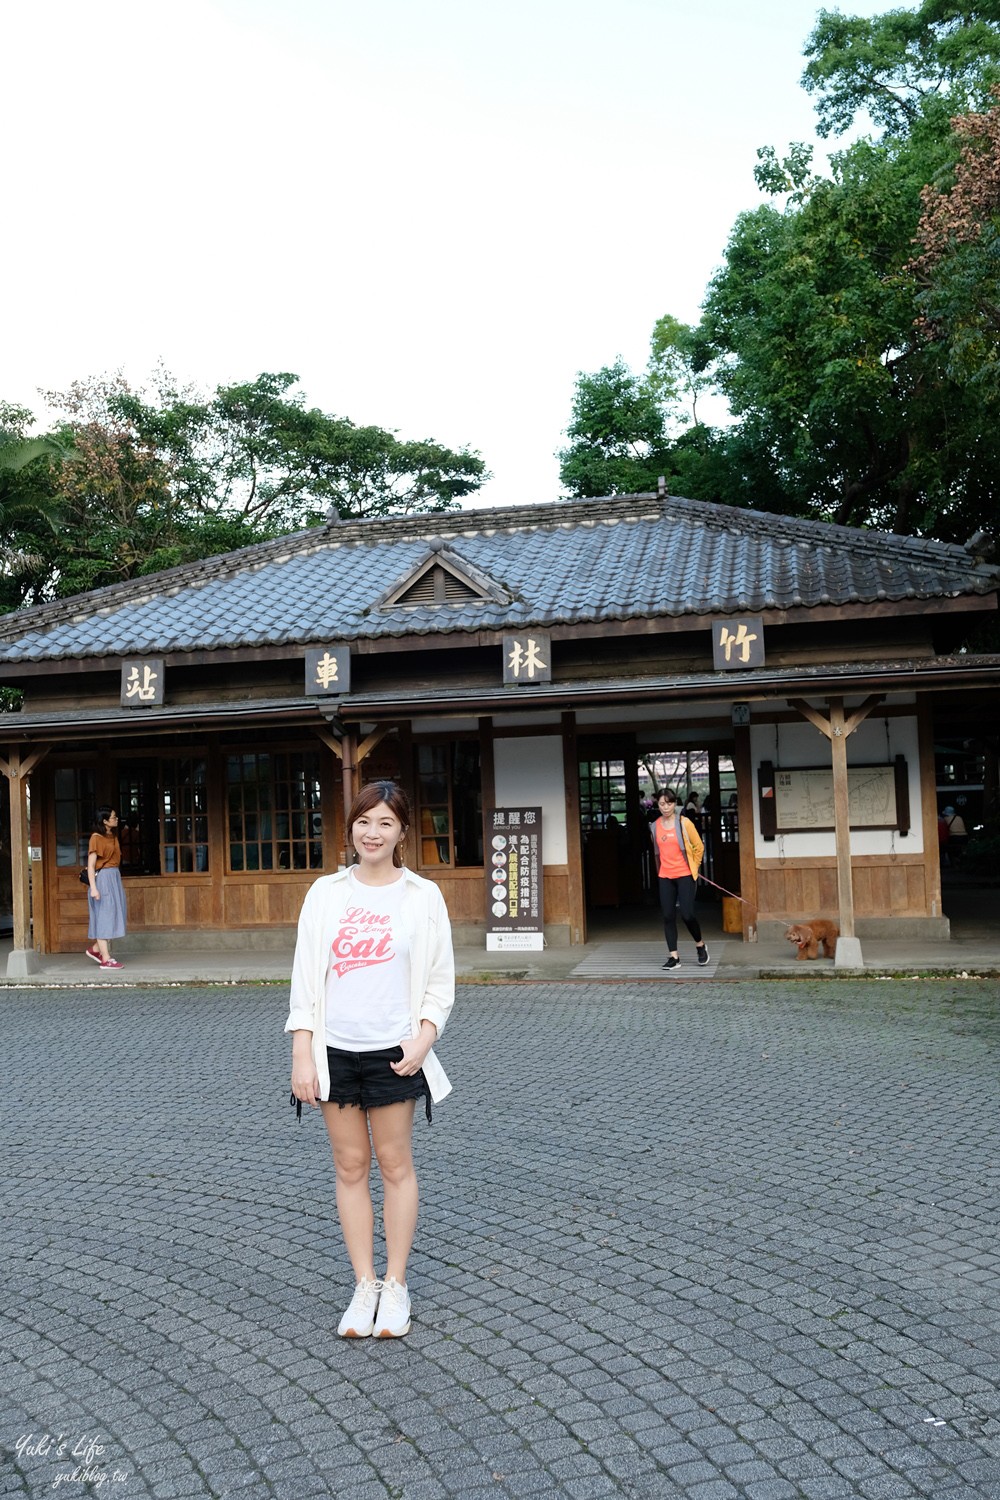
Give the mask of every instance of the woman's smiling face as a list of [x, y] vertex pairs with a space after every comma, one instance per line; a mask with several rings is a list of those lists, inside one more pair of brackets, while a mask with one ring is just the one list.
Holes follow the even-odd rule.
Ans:
[[380, 866], [384, 863], [392, 864], [393, 852], [403, 833], [402, 823], [385, 802], [379, 802], [368, 811], [361, 814], [352, 825], [352, 840], [362, 864], [371, 867]]

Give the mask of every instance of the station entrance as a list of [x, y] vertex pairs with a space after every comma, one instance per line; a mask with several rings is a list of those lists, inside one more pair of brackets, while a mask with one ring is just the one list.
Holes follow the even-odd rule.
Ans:
[[658, 815], [657, 798], [662, 788], [671, 787], [697, 827], [706, 847], [699, 888], [699, 905], [720, 907], [723, 890], [739, 895], [739, 815], [732, 743], [670, 743], [666, 735], [581, 735], [578, 744], [581, 837], [588, 926], [595, 925], [604, 934], [634, 930], [644, 916], [651, 918], [660, 909], [649, 823]]

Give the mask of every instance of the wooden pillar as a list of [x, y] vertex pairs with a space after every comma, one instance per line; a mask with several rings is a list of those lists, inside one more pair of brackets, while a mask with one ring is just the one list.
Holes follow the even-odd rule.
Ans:
[[922, 697], [917, 704], [919, 775], [921, 806], [921, 825], [924, 854], [924, 872], [925, 910], [929, 917], [942, 917], [943, 911], [940, 848], [937, 829], [937, 793], [932, 712]]
[[753, 777], [751, 755], [751, 732], [749, 726], [737, 724], [734, 728], [734, 767], [737, 784], [737, 805], [739, 845], [741, 910], [744, 942], [756, 942], [758, 938], [757, 925], [757, 904], [758, 900], [754, 822]]
[[870, 696], [847, 717], [843, 698], [828, 699], [829, 720], [804, 700], [790, 699], [789, 704], [817, 727], [830, 740], [834, 799], [840, 937], [837, 944], [835, 966], [839, 968], [863, 969], [862, 947], [855, 933], [850, 838], [849, 795], [847, 756], [847, 738], [882, 700], [882, 694]]
[[8, 960], [7, 977], [21, 978], [38, 971], [39, 963], [31, 936], [29, 866], [30, 856], [27, 800], [28, 778], [34, 768], [49, 751], [48, 745], [35, 748], [22, 757], [21, 748], [12, 748], [7, 759], [0, 757], [0, 768], [8, 780], [10, 815], [13, 923], [13, 948]]
[[[709, 878], [717, 881], [719, 877], [715, 874], [715, 863], [721, 840], [721, 785], [719, 767], [719, 751], [712, 749], [709, 753], [709, 810], [706, 818], [703, 805], [703, 823]], [[751, 789], [752, 787], [752, 767], [751, 769]]]
[[355, 736], [345, 729], [341, 739], [342, 785], [344, 816], [344, 863], [348, 866], [352, 861], [352, 848], [349, 815], [355, 794]]
[[[484, 871], [483, 892], [483, 911], [485, 927], [489, 930], [490, 882], [489, 878], [492, 831], [489, 815], [496, 803], [494, 736], [492, 715], [478, 718], [480, 753], [480, 776], [483, 828]], [[541, 877], [544, 884], [544, 870]]]
[[585, 944], [587, 937], [586, 908], [584, 885], [579, 786], [579, 768], [575, 712], [569, 711], [561, 715], [562, 729], [568, 882], [568, 898], [570, 937], [571, 945]]
[[829, 699], [831, 757], [832, 763], [839, 922], [841, 939], [856, 940], [855, 931], [851, 861], [848, 774], [847, 763], [847, 734], [845, 728], [844, 702], [842, 698]]
[[491, 716], [479, 717], [478, 724], [480, 747], [480, 763], [481, 791], [483, 814], [483, 842], [486, 860], [488, 858], [492, 831], [487, 820], [487, 810], [494, 807], [496, 798], [495, 785], [495, 766], [493, 721]]

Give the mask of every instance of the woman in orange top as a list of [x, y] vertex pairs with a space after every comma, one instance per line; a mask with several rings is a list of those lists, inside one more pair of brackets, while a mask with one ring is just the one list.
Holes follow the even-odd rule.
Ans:
[[703, 966], [709, 962], [709, 954], [694, 910], [697, 879], [704, 850], [703, 842], [692, 821], [678, 812], [676, 795], [669, 787], [660, 793], [658, 800], [660, 816], [650, 827], [656, 853], [660, 899], [668, 957], [662, 968], [672, 970], [679, 966], [676, 914], [678, 910], [696, 945], [698, 963]]
[[107, 804], [96, 808], [94, 828], [89, 841], [87, 868], [88, 874], [89, 944], [86, 955], [99, 964], [102, 970], [119, 970], [124, 966], [110, 953], [110, 941], [124, 935], [126, 930], [126, 900], [120, 874], [121, 850], [117, 833], [119, 821], [117, 810]]

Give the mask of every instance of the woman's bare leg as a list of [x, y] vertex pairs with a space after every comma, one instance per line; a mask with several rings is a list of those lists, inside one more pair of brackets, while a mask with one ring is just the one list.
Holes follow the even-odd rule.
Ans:
[[336, 1204], [344, 1242], [358, 1282], [364, 1277], [375, 1281], [373, 1246], [373, 1211], [369, 1183], [371, 1152], [367, 1116], [360, 1106], [323, 1103], [321, 1107], [332, 1146], [336, 1177]]
[[406, 1283], [406, 1267], [416, 1227], [418, 1208], [418, 1188], [412, 1154], [412, 1136], [415, 1102], [410, 1100], [374, 1108], [369, 1113], [372, 1140], [384, 1186], [384, 1220], [387, 1260], [386, 1279], [393, 1278], [402, 1285]]

